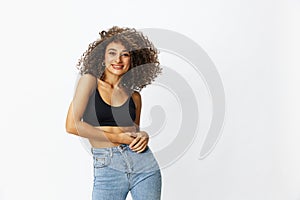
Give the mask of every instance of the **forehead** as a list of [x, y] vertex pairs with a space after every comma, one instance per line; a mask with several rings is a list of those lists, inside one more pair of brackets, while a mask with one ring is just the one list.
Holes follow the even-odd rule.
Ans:
[[108, 44], [106, 48], [106, 50], [113, 50], [122, 51], [126, 51], [126, 49], [124, 45], [120, 42], [112, 42]]

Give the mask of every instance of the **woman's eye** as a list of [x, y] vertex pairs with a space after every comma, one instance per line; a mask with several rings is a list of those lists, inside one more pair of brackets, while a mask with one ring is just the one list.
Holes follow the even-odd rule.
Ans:
[[128, 53], [124, 53], [122, 54], [121, 55], [121, 56], [128, 57], [131, 55]]
[[110, 55], [116, 55], [116, 52], [109, 52]]

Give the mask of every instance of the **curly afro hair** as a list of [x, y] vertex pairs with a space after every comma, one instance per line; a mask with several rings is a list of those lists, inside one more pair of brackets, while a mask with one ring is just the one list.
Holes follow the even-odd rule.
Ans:
[[162, 69], [158, 60], [158, 51], [154, 46], [143, 33], [137, 31], [133, 28], [122, 28], [114, 26], [107, 31], [104, 30], [99, 33], [100, 38], [90, 44], [87, 50], [83, 54], [79, 60], [77, 66], [80, 71], [81, 75], [86, 74], [91, 74], [100, 79], [104, 80], [104, 74], [105, 66], [102, 66], [102, 62], [104, 61], [105, 52], [107, 45], [113, 42], [120, 42], [129, 51], [130, 55], [130, 67], [127, 73], [124, 74], [118, 86], [122, 86], [128, 91], [141, 91], [141, 89], [152, 83], [157, 76], [161, 73]]

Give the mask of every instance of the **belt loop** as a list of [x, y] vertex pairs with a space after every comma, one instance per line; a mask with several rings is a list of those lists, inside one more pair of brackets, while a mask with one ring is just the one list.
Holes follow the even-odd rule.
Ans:
[[121, 151], [124, 151], [126, 147], [124, 144], [122, 144], [118, 146]]
[[110, 157], [114, 156], [113, 155], [113, 151], [111, 147], [110, 149]]

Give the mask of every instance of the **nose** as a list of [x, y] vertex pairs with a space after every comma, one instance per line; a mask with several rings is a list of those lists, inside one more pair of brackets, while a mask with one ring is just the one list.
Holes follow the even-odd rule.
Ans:
[[121, 56], [119, 55], [115, 57], [117, 58], [115, 60], [118, 64], [120, 62], [121, 58]]

